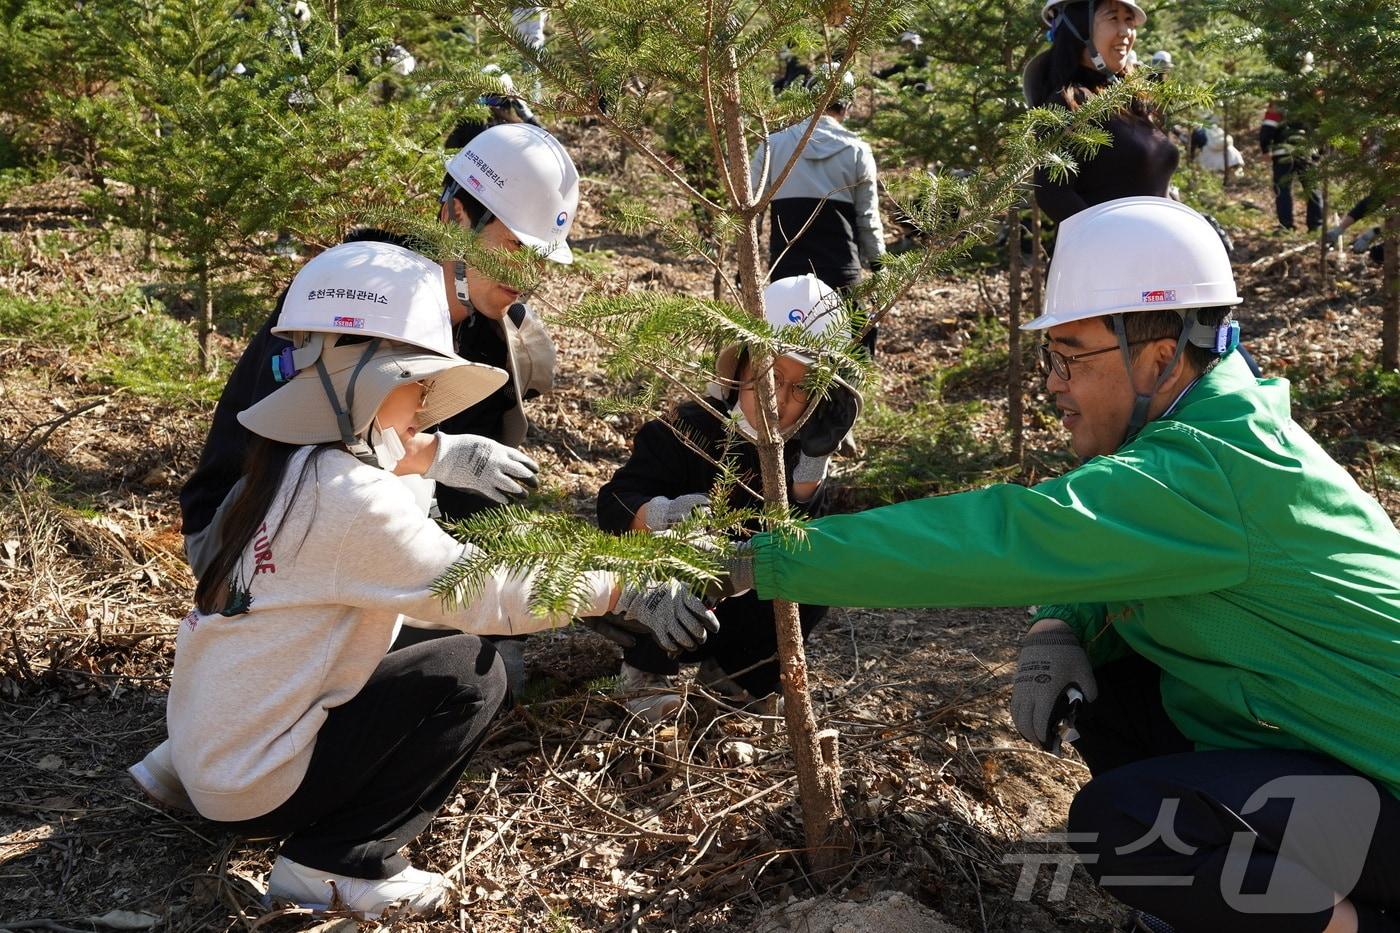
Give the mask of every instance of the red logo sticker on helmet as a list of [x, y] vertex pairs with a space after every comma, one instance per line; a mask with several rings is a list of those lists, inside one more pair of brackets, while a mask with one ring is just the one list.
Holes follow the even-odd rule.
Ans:
[[1145, 291], [1141, 293], [1141, 301], [1146, 304], [1157, 303], [1172, 303], [1178, 301], [1175, 289], [1157, 289], [1159, 290]]
[[362, 329], [365, 327], [365, 320], [361, 318], [348, 316], [337, 316], [332, 319], [332, 326]]
[[468, 184], [475, 192], [481, 192], [484, 187], [481, 181], [474, 175], [468, 175]]
[[557, 216], [555, 220], [556, 226], [562, 227], [567, 223], [569, 214], [565, 211], [561, 211]]

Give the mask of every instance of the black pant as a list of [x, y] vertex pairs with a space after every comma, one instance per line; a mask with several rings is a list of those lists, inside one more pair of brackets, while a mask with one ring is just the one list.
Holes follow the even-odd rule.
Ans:
[[355, 697], [332, 711], [318, 733], [306, 777], [290, 798], [274, 810], [256, 819], [218, 824], [238, 834], [253, 837], [286, 836], [280, 854], [308, 867], [358, 878], [381, 879], [395, 875], [408, 865], [397, 851], [425, 830], [453, 789], [493, 718], [508, 701], [504, 669], [493, 647], [473, 635], [451, 633], [427, 638], [423, 630], [406, 630]]
[[[776, 660], [777, 642], [772, 602], [760, 599], [751, 591], [740, 596], [724, 600], [714, 610], [721, 628], [698, 649], [672, 658], [650, 638], [638, 638], [636, 645], [624, 650], [624, 659], [634, 667], [656, 674], [675, 674], [681, 663], [695, 663], [711, 658], [740, 686], [756, 699], [778, 691], [779, 685], [779, 668]], [[827, 613], [827, 607], [802, 605], [798, 609], [804, 640]]]
[[[1305, 160], [1295, 160], [1287, 155], [1273, 158], [1273, 184], [1278, 222], [1285, 228], [1292, 229], [1294, 224], [1294, 212], [1292, 186], [1295, 179], [1305, 186], [1310, 182], [1303, 176], [1313, 166]], [[1321, 192], [1319, 188], [1306, 189], [1306, 217], [1307, 227], [1310, 231], [1318, 229], [1323, 224]]]
[[[1400, 929], [1380, 911], [1400, 912], [1400, 800], [1376, 783], [1322, 754], [1288, 750], [1249, 749], [1196, 752], [1167, 716], [1160, 701], [1160, 670], [1137, 656], [1096, 670], [1101, 695], [1077, 719], [1081, 739], [1075, 743], [1095, 776], [1074, 798], [1068, 824], [1072, 847], [1084, 857], [1086, 870], [1119, 900], [1164, 919], [1182, 933], [1294, 933], [1319, 933], [1331, 919], [1333, 893], [1349, 896], [1363, 918], [1361, 931]], [[1257, 802], [1250, 799], [1268, 784], [1273, 791]], [[1359, 863], [1359, 874], [1344, 867], [1351, 856]], [[1360, 841], [1371, 837], [1363, 855]]]

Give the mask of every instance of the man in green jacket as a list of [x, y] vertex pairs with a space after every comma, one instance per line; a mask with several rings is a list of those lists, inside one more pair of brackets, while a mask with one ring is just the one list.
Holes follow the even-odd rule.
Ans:
[[1076, 746], [1095, 776], [1077, 795], [1069, 817], [1071, 840], [1090, 872], [1118, 898], [1185, 931], [1400, 931], [1400, 534], [1378, 504], [1291, 419], [1287, 381], [1252, 377], [1239, 352], [1230, 308], [1239, 302], [1227, 256], [1207, 221], [1187, 207], [1162, 198], [1127, 198], [1084, 211], [1062, 224], [1042, 315], [1025, 327], [1048, 332], [1039, 358], [1082, 466], [1033, 488], [1007, 484], [814, 521], [802, 544], [760, 534], [733, 567], [732, 588], [754, 585], [760, 598], [863, 607], [1041, 605], [1023, 644], [1012, 700], [1013, 719], [1024, 737], [1046, 748], [1079, 697]]

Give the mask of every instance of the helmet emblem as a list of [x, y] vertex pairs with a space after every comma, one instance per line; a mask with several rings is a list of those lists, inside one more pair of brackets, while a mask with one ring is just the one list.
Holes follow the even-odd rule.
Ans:
[[568, 220], [569, 214], [565, 211], [560, 211], [555, 220], [555, 224], [560, 227], [564, 226]]
[[1145, 291], [1141, 293], [1141, 302], [1145, 304], [1152, 303], [1173, 303], [1177, 301], [1176, 289], [1159, 289], [1157, 290]]
[[481, 192], [484, 186], [480, 180], [474, 175], [468, 175], [468, 184], [475, 192]]
[[787, 316], [789, 321], [795, 324], [802, 323], [806, 317], [806, 313], [800, 309], [791, 309]]

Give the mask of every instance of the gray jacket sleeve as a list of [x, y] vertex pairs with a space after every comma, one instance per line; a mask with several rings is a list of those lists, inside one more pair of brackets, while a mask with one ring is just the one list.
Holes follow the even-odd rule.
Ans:
[[862, 145], [859, 150], [858, 163], [858, 179], [852, 192], [857, 219], [859, 251], [862, 264], [869, 266], [885, 252], [884, 233], [879, 211], [877, 171], [872, 151], [868, 145]]

